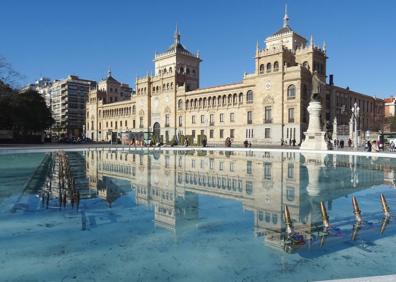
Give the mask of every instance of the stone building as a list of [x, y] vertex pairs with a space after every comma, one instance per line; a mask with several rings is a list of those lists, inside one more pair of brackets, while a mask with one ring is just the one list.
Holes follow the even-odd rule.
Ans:
[[126, 132], [135, 127], [135, 120], [131, 121], [132, 113], [132, 108], [135, 113], [135, 107], [133, 102], [132, 95], [133, 92], [129, 85], [121, 83], [112, 77], [111, 71], [109, 71], [108, 76], [99, 82], [95, 87], [91, 88], [86, 106], [86, 130], [85, 135], [95, 141], [108, 140], [112, 139], [112, 136], [117, 135], [117, 132]]
[[[280, 144], [282, 140], [295, 140], [300, 143], [308, 126], [308, 113], [306, 109], [310, 100], [312, 74], [315, 70], [323, 81], [327, 79], [326, 64], [327, 58], [325, 45], [321, 47], [316, 46], [312, 36], [309, 41], [290, 28], [288, 15], [286, 11], [283, 21], [283, 26], [276, 32], [265, 39], [265, 48], [260, 48], [257, 42], [255, 57], [255, 72], [248, 74], [244, 74], [241, 82], [205, 88], [199, 88], [201, 55], [190, 52], [181, 44], [179, 32], [176, 28], [173, 44], [165, 51], [154, 56], [155, 74], [136, 79], [136, 93], [127, 101], [110, 104], [94, 91], [90, 93], [89, 117], [87, 121], [87, 136], [92, 136], [95, 141], [109, 141], [114, 132], [120, 133], [125, 131], [136, 132], [149, 132], [166, 142], [181, 136], [193, 136], [196, 143], [199, 135], [205, 135], [209, 144], [224, 144], [224, 140], [229, 136], [237, 145], [247, 140], [255, 144]], [[367, 130], [375, 131], [382, 128], [383, 120], [383, 100], [375, 98], [333, 85], [332, 75], [322, 94], [323, 113], [321, 117], [323, 126], [331, 132], [335, 117], [340, 128], [347, 125], [350, 119], [352, 105], [356, 102], [361, 105], [360, 126], [361, 133]], [[88, 131], [88, 123], [92, 124]]]

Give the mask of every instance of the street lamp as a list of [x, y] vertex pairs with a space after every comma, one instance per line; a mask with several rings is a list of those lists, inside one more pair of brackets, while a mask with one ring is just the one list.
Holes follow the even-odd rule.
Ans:
[[357, 103], [355, 102], [351, 110], [352, 112], [352, 117], [354, 121], [354, 133], [355, 131], [354, 138], [354, 144], [355, 150], [357, 149], [358, 145], [358, 136], [357, 131], [358, 133], [357, 125], [359, 116], [360, 108], [359, 108]]

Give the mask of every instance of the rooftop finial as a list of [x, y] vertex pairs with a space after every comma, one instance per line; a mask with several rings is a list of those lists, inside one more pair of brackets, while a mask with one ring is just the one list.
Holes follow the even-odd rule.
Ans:
[[108, 72], [108, 77], [111, 77], [112, 75], [111, 67], [109, 67]]
[[314, 47], [314, 41], [313, 36], [311, 33], [310, 42], [310, 46], [313, 47]]
[[175, 45], [180, 44], [180, 34], [178, 26], [178, 24], [176, 24], [176, 28], [174, 36], [175, 44], [177, 44]]
[[288, 22], [289, 18], [287, 12], [287, 4], [285, 4], [285, 13], [283, 19], [283, 25], [284, 29], [286, 27], [288, 27]]

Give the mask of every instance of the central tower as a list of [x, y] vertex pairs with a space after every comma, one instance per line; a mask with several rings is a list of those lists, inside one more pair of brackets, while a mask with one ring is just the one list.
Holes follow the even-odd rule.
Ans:
[[199, 69], [201, 60], [198, 53], [197, 54], [193, 54], [189, 51], [181, 44], [180, 37], [180, 33], [177, 25], [174, 35], [174, 41], [172, 45], [165, 51], [161, 53], [155, 55], [154, 61], [155, 65], [155, 76], [174, 76], [175, 78], [176, 88], [181, 86], [185, 86], [186, 91], [190, 91], [199, 88]]

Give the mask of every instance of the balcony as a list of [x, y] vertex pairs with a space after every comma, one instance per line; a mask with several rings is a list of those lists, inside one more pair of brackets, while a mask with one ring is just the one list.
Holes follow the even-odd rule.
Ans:
[[273, 123], [272, 122], [272, 118], [267, 118], [269, 119], [264, 119], [264, 123], [267, 124]]
[[289, 118], [288, 121], [290, 123], [294, 123], [295, 122], [294, 118]]

